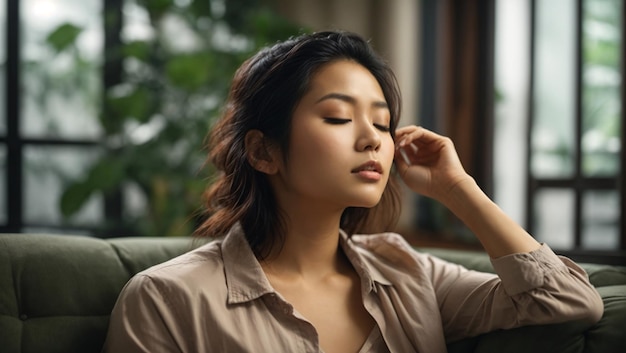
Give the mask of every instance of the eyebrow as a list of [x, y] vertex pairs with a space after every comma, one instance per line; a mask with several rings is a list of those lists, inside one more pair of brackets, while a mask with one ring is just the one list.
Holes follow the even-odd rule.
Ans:
[[[356, 105], [357, 103], [356, 99], [352, 96], [340, 93], [330, 93], [323, 96], [315, 102], [316, 104], [329, 99], [336, 99], [348, 103], [352, 105]], [[373, 107], [379, 108], [390, 109], [386, 101], [374, 101], [372, 104]]]

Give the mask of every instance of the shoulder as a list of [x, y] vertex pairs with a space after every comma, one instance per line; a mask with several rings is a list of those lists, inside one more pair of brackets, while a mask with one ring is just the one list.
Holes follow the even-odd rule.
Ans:
[[467, 271], [463, 266], [445, 261], [425, 252], [421, 252], [413, 246], [402, 236], [396, 233], [389, 232], [384, 233], [365, 235], [353, 235], [351, 239], [358, 252], [371, 263], [374, 267], [392, 267], [395, 269], [420, 278], [427, 277], [434, 280], [442, 276], [457, 275]]
[[148, 268], [138, 273], [130, 279], [127, 285], [127, 290], [145, 292], [150, 292], [152, 288], [161, 296], [184, 291], [195, 292], [199, 285], [209, 283], [217, 284], [224, 282], [224, 274], [220, 240], [215, 240], [198, 248], [162, 263]]

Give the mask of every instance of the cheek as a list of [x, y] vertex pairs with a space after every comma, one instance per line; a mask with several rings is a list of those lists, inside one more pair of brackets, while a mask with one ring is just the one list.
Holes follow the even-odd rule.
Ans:
[[389, 135], [384, 138], [383, 139], [381, 149], [381, 154], [385, 159], [385, 164], [386, 162], [389, 168], [393, 162], [393, 161], [395, 154], [395, 143], [390, 135]]
[[292, 149], [294, 156], [297, 154], [311, 158], [318, 159], [324, 160], [328, 155], [335, 155], [350, 148], [349, 140], [344, 133], [338, 129], [334, 130], [318, 131], [315, 128], [306, 130], [304, 133], [294, 135], [292, 142]]
[[332, 148], [332, 142], [328, 140], [327, 136], [315, 134], [312, 130], [304, 133], [297, 133], [292, 135], [289, 158], [289, 169], [294, 169], [298, 171], [304, 172], [309, 169], [314, 169], [318, 168], [318, 164], [322, 164], [327, 160], [326, 156]]

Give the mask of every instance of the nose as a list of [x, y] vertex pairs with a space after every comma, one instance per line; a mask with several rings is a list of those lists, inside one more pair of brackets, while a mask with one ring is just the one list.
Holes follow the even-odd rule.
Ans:
[[359, 151], [378, 151], [380, 148], [382, 140], [380, 135], [377, 129], [369, 122], [365, 122], [359, 125], [357, 134], [356, 149]]

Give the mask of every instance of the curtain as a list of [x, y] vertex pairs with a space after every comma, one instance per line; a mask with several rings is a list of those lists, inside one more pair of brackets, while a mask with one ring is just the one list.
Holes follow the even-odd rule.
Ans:
[[437, 105], [439, 124], [441, 131], [453, 140], [462, 162], [466, 169], [477, 181], [484, 191], [490, 194], [492, 189], [492, 134], [493, 130], [494, 68], [494, 0], [444, 0], [439, 2], [438, 40], [440, 44], [438, 51], [438, 77], [439, 88]]

